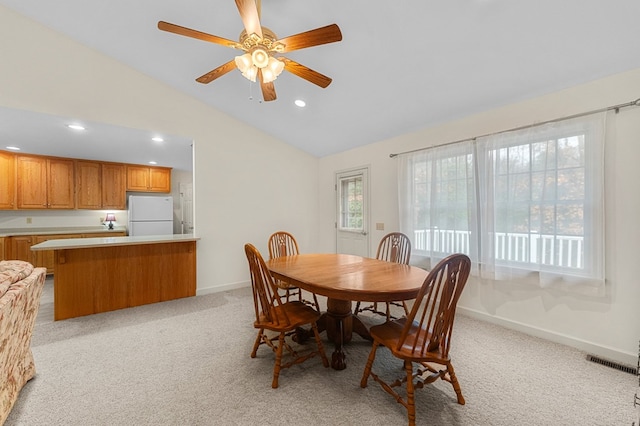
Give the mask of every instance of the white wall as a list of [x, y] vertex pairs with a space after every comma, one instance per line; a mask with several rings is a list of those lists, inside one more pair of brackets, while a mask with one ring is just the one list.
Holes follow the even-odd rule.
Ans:
[[[596, 354], [635, 365], [640, 334], [640, 264], [636, 257], [640, 250], [640, 191], [636, 188], [640, 178], [640, 106], [609, 114], [605, 185], [607, 248], [607, 296], [602, 298], [591, 298], [565, 294], [537, 288], [516, 288], [504, 283], [484, 283], [470, 282], [459, 305], [469, 313], [541, 336], [573, 345]], [[396, 161], [389, 154], [472, 137], [632, 101], [640, 97], [640, 69], [545, 96], [490, 111], [332, 156], [320, 159], [319, 181], [320, 231], [319, 249], [333, 252], [335, 245], [335, 209], [334, 176], [336, 171], [370, 164], [371, 208], [371, 223], [385, 222], [385, 231], [371, 231], [371, 253], [383, 234], [398, 229]]]
[[317, 204], [317, 159], [289, 146], [173, 89], [0, 6], [0, 50], [1, 54], [0, 79], [0, 105], [134, 128], [192, 137], [195, 142], [194, 188], [196, 233], [201, 239], [198, 243], [198, 293], [246, 285], [249, 277], [243, 245], [251, 241], [263, 252], [267, 250], [266, 240], [273, 231], [284, 228], [294, 233], [305, 250], [309, 250], [316, 244]]

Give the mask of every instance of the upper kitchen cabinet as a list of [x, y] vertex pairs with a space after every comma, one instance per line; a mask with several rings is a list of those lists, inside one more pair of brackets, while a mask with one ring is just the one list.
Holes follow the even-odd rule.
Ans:
[[74, 164], [73, 160], [24, 155], [16, 155], [17, 177], [17, 207], [21, 209], [75, 209], [74, 184]]
[[98, 162], [94, 161], [78, 160], [76, 163], [76, 177], [77, 209], [109, 209], [124, 210], [126, 206], [125, 173], [125, 167], [123, 164]]
[[15, 154], [0, 151], [0, 209], [14, 209], [15, 207], [16, 190], [15, 183]]
[[159, 167], [153, 167], [133, 165], [126, 165], [127, 181], [127, 191], [146, 192], [152, 192], [167, 193], [171, 192], [171, 168]]
[[122, 210], [126, 209], [126, 182], [125, 165], [123, 164], [109, 163], [102, 163], [102, 209], [111, 209]]
[[102, 209], [102, 189], [101, 184], [102, 178], [101, 163], [92, 161], [76, 161], [76, 179], [77, 207], [80, 209]]

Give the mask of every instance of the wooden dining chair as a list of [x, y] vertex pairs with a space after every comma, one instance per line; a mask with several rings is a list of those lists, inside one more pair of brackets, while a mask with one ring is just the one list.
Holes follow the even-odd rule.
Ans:
[[[378, 246], [376, 255], [376, 259], [409, 265], [411, 253], [411, 243], [409, 237], [402, 233], [398, 232], [394, 232], [388, 234], [382, 238]], [[378, 309], [378, 301], [361, 308], [361, 302], [357, 302], [354, 312], [356, 315], [361, 312], [368, 311], [380, 315], [385, 316], [387, 321], [391, 319], [398, 319], [391, 315], [390, 309], [392, 305], [398, 306], [403, 308], [406, 316], [409, 312], [408, 307], [404, 301], [393, 301], [386, 303], [386, 310], [383, 312]]]
[[[284, 231], [279, 231], [274, 233], [270, 236], [268, 241], [269, 259], [277, 258], [282, 256], [295, 255], [299, 254], [299, 250], [297, 242], [293, 235]], [[280, 280], [274, 278], [276, 286], [285, 291], [286, 300], [289, 301], [292, 295], [298, 295], [298, 300], [306, 304], [313, 306], [316, 310], [320, 311], [317, 297], [315, 293], [312, 293], [313, 301], [304, 300], [302, 289]]]
[[[451, 383], [456, 393], [458, 403], [464, 406], [465, 402], [449, 354], [456, 306], [470, 272], [471, 261], [465, 254], [453, 254], [439, 262], [426, 278], [408, 316], [371, 327], [370, 332], [374, 342], [364, 370], [360, 385], [364, 389], [370, 376], [387, 392], [407, 409], [409, 425], [415, 425], [416, 417], [414, 391], [438, 379], [442, 379]], [[377, 349], [381, 346], [388, 348], [395, 357], [403, 360], [406, 377], [387, 383], [372, 371]], [[406, 400], [394, 389], [406, 382]], [[415, 373], [413, 369], [413, 363], [418, 364]]]
[[[299, 301], [283, 302], [271, 274], [258, 250], [251, 244], [246, 244], [245, 249], [250, 271], [256, 319], [253, 326], [259, 330], [251, 354], [251, 358], [255, 358], [260, 345], [265, 344], [275, 352], [275, 361], [272, 384], [272, 388], [277, 388], [280, 370], [305, 361], [319, 354], [324, 366], [328, 368], [329, 364], [317, 327], [317, 322], [320, 317], [320, 313], [309, 306]], [[303, 354], [295, 350], [288, 341], [296, 334], [297, 328], [310, 324], [316, 342], [317, 350], [308, 350]], [[291, 358], [283, 364], [283, 348]]]

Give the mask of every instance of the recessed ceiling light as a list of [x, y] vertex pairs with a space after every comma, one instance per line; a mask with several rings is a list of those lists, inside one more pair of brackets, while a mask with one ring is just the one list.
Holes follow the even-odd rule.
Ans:
[[299, 100], [295, 100], [295, 102], [294, 102], [296, 106], [300, 107], [304, 107], [306, 106], [306, 102], [302, 100], [298, 99]]
[[77, 130], [85, 130], [85, 129], [82, 125], [76, 124], [70, 124], [66, 126], [70, 128], [70, 129]]
[[149, 164], [155, 165], [158, 163], [155, 161], [149, 161]]
[[164, 140], [163, 138], [159, 137], [154, 137], [153, 136], [152, 141], [159, 142], [163, 142]]
[[6, 149], [18, 151], [20, 150], [20, 148], [15, 146], [7, 146]]

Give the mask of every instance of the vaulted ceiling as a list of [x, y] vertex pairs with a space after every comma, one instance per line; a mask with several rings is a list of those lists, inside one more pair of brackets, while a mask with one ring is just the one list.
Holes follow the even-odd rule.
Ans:
[[[262, 102], [259, 84], [248, 82], [237, 69], [204, 86], [194, 80], [242, 52], [222, 46], [157, 30], [158, 21], [165, 21], [237, 41], [243, 26], [234, 0], [113, 0], [100, 2], [83, 0], [0, 0], [0, 4], [70, 37], [145, 74], [163, 82], [314, 156], [322, 157], [499, 106], [542, 95], [613, 74], [640, 67], [638, 50], [640, 5], [639, 0], [445, 0], [366, 1], [362, 0], [262, 0], [260, 21], [280, 38], [334, 23], [340, 25], [343, 41], [291, 52], [286, 56], [333, 79], [325, 90], [285, 71], [275, 82], [277, 101]], [[308, 104], [302, 109], [293, 104], [297, 98]]]

